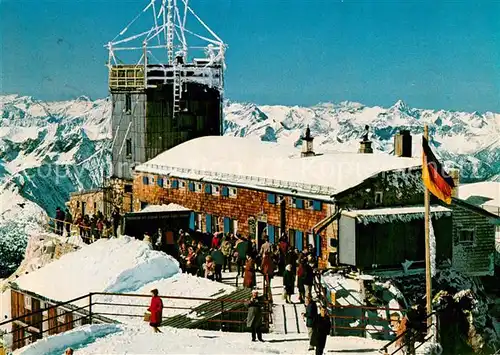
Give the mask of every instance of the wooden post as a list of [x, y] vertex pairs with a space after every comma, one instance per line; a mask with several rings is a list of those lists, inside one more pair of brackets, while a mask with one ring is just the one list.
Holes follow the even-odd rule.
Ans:
[[[424, 198], [425, 214], [424, 218], [425, 222], [425, 254], [426, 276], [426, 301], [427, 315], [429, 316], [432, 312], [432, 283], [431, 274], [430, 251], [430, 195], [429, 190], [425, 186], [424, 194]], [[428, 140], [428, 126], [424, 124], [424, 138]], [[427, 325], [430, 327], [432, 323], [431, 317], [427, 317]], [[423, 164], [426, 164], [426, 160], [423, 154]]]

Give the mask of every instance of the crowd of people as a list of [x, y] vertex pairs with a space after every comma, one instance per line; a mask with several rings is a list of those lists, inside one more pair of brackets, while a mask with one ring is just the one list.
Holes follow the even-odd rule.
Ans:
[[291, 298], [297, 288], [300, 302], [304, 303], [306, 297], [311, 295], [315, 270], [317, 270], [317, 260], [314, 247], [310, 244], [305, 250], [300, 251], [289, 244], [287, 237], [283, 235], [277, 244], [271, 244], [267, 236], [263, 234], [261, 248], [257, 248], [256, 240], [231, 233], [215, 233], [210, 239], [197, 237], [193, 237], [181, 230], [178, 239], [178, 259], [184, 272], [217, 281], [222, 281], [222, 273], [236, 269], [238, 277], [243, 277], [243, 286], [253, 289], [256, 285], [256, 273], [259, 272], [268, 277], [269, 288], [273, 276], [278, 275], [283, 276], [284, 280], [283, 298], [290, 304]]
[[87, 243], [102, 238], [107, 238], [112, 236], [117, 237], [118, 235], [118, 229], [121, 223], [122, 217], [118, 208], [115, 208], [110, 217], [108, 218], [99, 210], [94, 214], [91, 215], [79, 213], [74, 220], [69, 208], [63, 211], [60, 207], [57, 206], [55, 216], [55, 228], [56, 234], [63, 236], [70, 237], [72, 227], [78, 228], [79, 234], [83, 241]]

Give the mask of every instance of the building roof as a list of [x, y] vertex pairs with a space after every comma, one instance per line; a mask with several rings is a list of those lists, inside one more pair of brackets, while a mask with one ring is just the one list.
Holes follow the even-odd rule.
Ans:
[[462, 199], [473, 204], [480, 206], [485, 206], [500, 207], [500, 182], [486, 181], [487, 182], [482, 182], [467, 184], [460, 185], [458, 191], [460, 199]]
[[190, 140], [162, 153], [153, 159], [136, 167], [137, 172], [169, 175], [189, 179], [231, 184], [257, 188], [262, 187], [279, 189], [293, 192], [327, 196], [332, 196], [355, 186], [367, 179], [382, 172], [418, 167], [422, 164], [419, 159], [409, 158], [402, 158], [384, 154], [330, 153], [309, 157], [300, 157], [300, 153], [297, 149], [276, 143], [266, 142], [250, 138], [209, 136]]
[[191, 211], [191, 210], [183, 206], [173, 203], [171, 203], [167, 205], [164, 204], [160, 205], [149, 205], [140, 211], [134, 213], [157, 213], [170, 212], [174, 212]]
[[[359, 222], [364, 224], [377, 223], [408, 222], [412, 220], [424, 218], [425, 211], [424, 206], [414, 206], [410, 207], [402, 207], [384, 208], [364, 210], [358, 210], [342, 211], [342, 215], [354, 218]], [[451, 216], [452, 210], [443, 206], [433, 205], [430, 212], [433, 218], [439, 218], [443, 216]]]

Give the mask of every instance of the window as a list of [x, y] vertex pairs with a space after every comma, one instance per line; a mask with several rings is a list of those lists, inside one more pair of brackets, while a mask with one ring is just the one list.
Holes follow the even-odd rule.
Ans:
[[132, 106], [131, 101], [131, 94], [127, 94], [129, 93], [125, 94], [125, 112], [128, 114], [130, 114], [132, 109], [131, 106]]
[[188, 185], [188, 190], [193, 192], [194, 190], [195, 192], [195, 183], [193, 182], [189, 182]]
[[131, 138], [127, 138], [126, 141], [126, 156], [127, 158], [131, 158], [132, 156], [132, 140]]
[[66, 313], [64, 309], [58, 308], [57, 309], [57, 321], [60, 323], [65, 323], [65, 313]]
[[195, 230], [202, 230], [202, 214], [200, 213], [196, 213], [195, 216]]
[[148, 185], [149, 183], [149, 177], [147, 176], [143, 176], [143, 185]]
[[298, 209], [303, 209], [304, 207], [304, 200], [302, 199], [293, 197], [292, 200], [292, 207], [294, 207]]
[[133, 191], [133, 186], [128, 184], [124, 185], [124, 192], [127, 193], [132, 193]]
[[97, 204], [98, 203], [94, 202], [93, 206], [94, 208], [94, 212], [97, 208]]
[[25, 310], [33, 311], [32, 310], [32, 300], [30, 296], [24, 295], [24, 306]]
[[166, 178], [163, 178], [163, 188], [169, 188], [171, 186], [171, 182], [169, 178], [168, 180], [168, 177], [164, 177]]
[[171, 180], [171, 182], [170, 186], [175, 189], [177, 189], [179, 186], [179, 181], [177, 180]]
[[201, 192], [202, 190], [202, 184], [200, 183], [196, 183], [195, 188], [195, 192]]
[[213, 195], [217, 195], [217, 197], [220, 193], [220, 187], [217, 185], [212, 185], [212, 193]]
[[186, 182], [184, 181], [180, 181], [180, 187], [181, 189], [185, 189], [186, 185]]
[[466, 243], [471, 244], [474, 242], [475, 238], [475, 228], [462, 228], [458, 230], [459, 236], [459, 242], [462, 243]]
[[235, 188], [230, 188], [229, 191], [229, 197], [234, 198], [236, 198], [237, 194], [237, 189]]
[[267, 198], [268, 203], [272, 204], [276, 204], [276, 194], [270, 193], [268, 193]]
[[157, 184], [159, 187], [163, 187], [164, 186], [164, 182], [163, 178], [159, 177], [157, 180]]
[[375, 204], [378, 205], [382, 204], [383, 198], [383, 192], [379, 191], [376, 191], [375, 194]]

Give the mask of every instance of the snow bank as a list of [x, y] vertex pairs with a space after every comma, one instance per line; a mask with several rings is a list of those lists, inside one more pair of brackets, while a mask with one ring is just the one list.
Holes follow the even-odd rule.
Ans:
[[[264, 343], [257, 343], [251, 342], [250, 334], [232, 333], [196, 330], [188, 329], [162, 328], [163, 333], [153, 333], [149, 328], [139, 328], [131, 326], [119, 326], [123, 331], [114, 333], [104, 337], [100, 333], [98, 338], [90, 333], [88, 339], [82, 339], [80, 344], [75, 342], [76, 338], [69, 337], [71, 331], [51, 338], [56, 345], [64, 344], [78, 350], [77, 355], [102, 354], [290, 354], [307, 353], [309, 343], [306, 335], [283, 335], [265, 334], [264, 339], [268, 341]], [[353, 337], [328, 337], [325, 353], [332, 354], [356, 354], [373, 355], [378, 354], [377, 349], [381, 348], [386, 342], [377, 341]], [[29, 355], [33, 354], [42, 355], [58, 355], [62, 352], [57, 352], [52, 348], [40, 348], [40, 352], [27, 352], [35, 346], [33, 345], [14, 355]], [[101, 331], [98, 327], [95, 331]]]
[[[160, 295], [191, 298], [213, 298], [228, 294], [234, 291], [235, 287], [190, 275], [180, 273], [168, 278], [154, 281], [145, 285], [139, 289], [134, 291], [135, 294], [149, 294], [151, 290], [155, 288], [159, 290]], [[116, 306], [96, 305], [93, 310], [97, 313], [102, 312], [132, 315], [138, 316], [109, 316], [119, 321], [134, 324], [143, 324], [147, 326], [143, 321], [142, 317], [147, 308], [143, 306], [149, 306], [150, 299], [142, 297], [102, 296], [96, 296], [96, 302], [132, 305], [141, 305], [144, 307], [136, 306]], [[164, 307], [194, 308], [206, 302], [190, 299], [163, 299]], [[180, 314], [185, 314], [190, 313], [190, 310], [180, 309], [163, 308], [163, 317], [171, 317]]]
[[81, 347], [84, 347], [102, 337], [119, 332], [123, 329], [114, 324], [102, 324], [100, 325], [88, 325], [63, 333], [63, 335], [57, 335], [48, 337], [40, 340], [26, 347], [15, 351], [13, 355], [53, 355], [51, 354], [58, 355], [63, 354], [66, 348], [70, 347], [76, 350]]
[[55, 300], [63, 301], [78, 297], [91, 292], [125, 292], [134, 291], [153, 281], [171, 277], [179, 272], [179, 264], [173, 257], [161, 252], [151, 250], [148, 244], [125, 236], [117, 239], [102, 239], [73, 253], [68, 254], [38, 270], [26, 275], [21, 276], [16, 282], [20, 288], [29, 290]]

